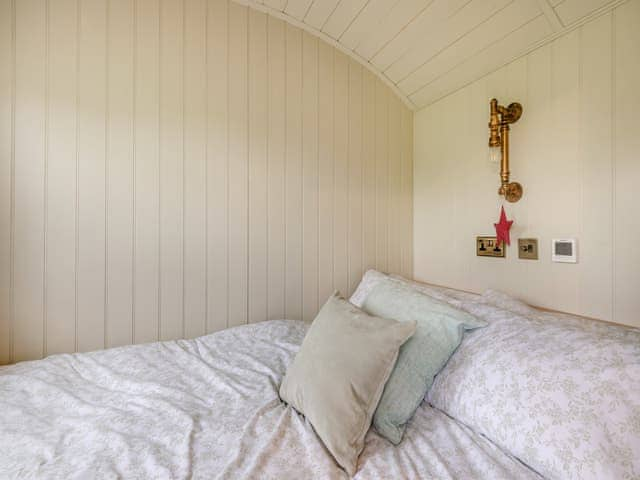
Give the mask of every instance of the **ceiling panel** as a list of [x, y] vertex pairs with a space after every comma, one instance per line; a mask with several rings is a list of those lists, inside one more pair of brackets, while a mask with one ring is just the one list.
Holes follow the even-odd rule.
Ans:
[[515, 31], [495, 44], [460, 64], [446, 74], [421, 89], [410, 96], [411, 100], [417, 105], [427, 105], [468, 84], [472, 79], [479, 78], [493, 71], [498, 69], [504, 65], [504, 58], [515, 58], [520, 51], [525, 51], [532, 45], [538, 42], [551, 33], [549, 23], [544, 17], [540, 16]]
[[302, 20], [305, 16], [309, 9], [311, 5], [313, 0], [288, 0], [284, 13], [298, 20]]
[[423, 38], [443, 23], [473, 0], [435, 0], [412, 21], [404, 29], [400, 31], [396, 37], [387, 44], [370, 60], [375, 66], [383, 71], [405, 55], [412, 47], [419, 47], [425, 45]]
[[340, 0], [323, 0], [321, 1], [314, 1], [309, 9], [304, 19], [305, 23], [319, 30], [321, 30], [323, 26], [336, 7]]
[[555, 7], [556, 12], [560, 18], [564, 25], [569, 25], [579, 20], [583, 17], [600, 8], [604, 7], [611, 2], [604, 0], [566, 0]]
[[324, 32], [331, 37], [335, 39], [339, 39], [366, 4], [368, 0], [341, 0], [338, 5], [329, 18], [322, 30]]
[[285, 7], [287, 0], [263, 0], [263, 4], [278, 11], [282, 11]]
[[527, 53], [533, 48], [622, 3], [627, 0], [233, 0], [273, 14], [303, 28], [336, 46], [374, 72], [412, 108], [421, 108], [517, 58]]
[[400, 1], [389, 11], [379, 28], [372, 31], [362, 40], [356, 49], [356, 52], [365, 58], [369, 59], [375, 55], [382, 47], [395, 37], [423, 11], [427, 9], [433, 0], [407, 0]]
[[534, 18], [542, 15], [538, 5], [527, 0], [517, 0], [464, 35], [432, 57], [398, 83], [400, 89], [411, 94], [461, 63], [523, 26]]
[[[355, 50], [362, 40], [368, 35], [380, 28], [380, 24], [385, 18], [389, 11], [398, 3], [397, 0], [369, 0], [369, 1], [339, 39], [341, 43], [351, 50]], [[319, 2], [324, 0], [315, 0]]]
[[[394, 83], [398, 83], [431, 58], [459, 40], [506, 7], [514, 3], [510, 0], [473, 0], [457, 12], [445, 22], [440, 22], [424, 33], [423, 37], [418, 39], [410, 51], [400, 57], [384, 72]], [[526, 0], [529, 5], [535, 7], [537, 3]]]

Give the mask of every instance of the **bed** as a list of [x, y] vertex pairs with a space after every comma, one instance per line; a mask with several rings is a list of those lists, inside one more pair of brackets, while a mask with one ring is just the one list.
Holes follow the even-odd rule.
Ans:
[[[98, 352], [56, 355], [40, 360], [0, 368], [0, 478], [96, 478], [341, 479], [349, 477], [337, 466], [304, 417], [278, 399], [278, 387], [309, 326], [301, 321], [275, 320], [233, 328], [191, 340], [180, 340], [115, 348]], [[459, 421], [445, 408], [434, 408], [431, 404], [449, 405], [446, 397], [425, 400], [411, 421], [401, 445], [396, 447], [370, 429], [355, 479], [538, 479], [544, 477], [498, 442], [493, 441], [468, 420]], [[469, 296], [454, 294], [447, 299], [498, 319], [495, 324], [511, 325], [515, 312], [495, 308], [487, 313], [486, 305]], [[452, 357], [453, 369], [437, 379], [441, 383], [454, 378], [465, 359], [465, 348], [479, 347], [472, 335]], [[447, 297], [446, 291], [435, 289], [430, 293]], [[638, 466], [632, 460], [631, 473]]]
[[[0, 469], [3, 478], [233, 478], [305, 478], [340, 479], [348, 477], [331, 458], [305, 419], [280, 401], [277, 388], [308, 327], [300, 321], [270, 321], [235, 328], [194, 339], [138, 345], [82, 354], [53, 356], [0, 369], [0, 403], [2, 423]], [[399, 449], [370, 430], [357, 478], [539, 478], [535, 473], [485, 439], [424, 402]]]

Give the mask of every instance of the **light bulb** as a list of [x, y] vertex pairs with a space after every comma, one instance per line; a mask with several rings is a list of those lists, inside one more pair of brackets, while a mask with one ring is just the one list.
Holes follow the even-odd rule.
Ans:
[[501, 148], [500, 146], [496, 146], [494, 147], [489, 147], [489, 160], [492, 164], [496, 164], [500, 163], [501, 159]]

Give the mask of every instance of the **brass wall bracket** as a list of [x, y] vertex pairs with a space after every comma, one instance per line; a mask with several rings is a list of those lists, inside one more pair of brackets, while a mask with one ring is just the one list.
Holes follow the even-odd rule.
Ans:
[[523, 196], [523, 188], [518, 182], [510, 182], [509, 159], [509, 125], [519, 120], [523, 111], [521, 104], [513, 102], [506, 107], [499, 105], [497, 99], [493, 98], [490, 103], [491, 108], [489, 126], [490, 132], [489, 143], [489, 147], [500, 147], [501, 151], [501, 173], [500, 171], [501, 184], [497, 194], [505, 197], [506, 200], [513, 203], [518, 201]]

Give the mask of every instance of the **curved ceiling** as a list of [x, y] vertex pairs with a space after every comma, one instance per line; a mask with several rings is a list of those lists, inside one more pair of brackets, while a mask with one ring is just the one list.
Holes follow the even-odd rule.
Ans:
[[424, 107], [508, 63], [593, 17], [605, 12], [627, 0], [274, 0], [235, 0], [240, 3], [265, 11], [313, 33], [356, 59], [376, 73], [413, 109]]

